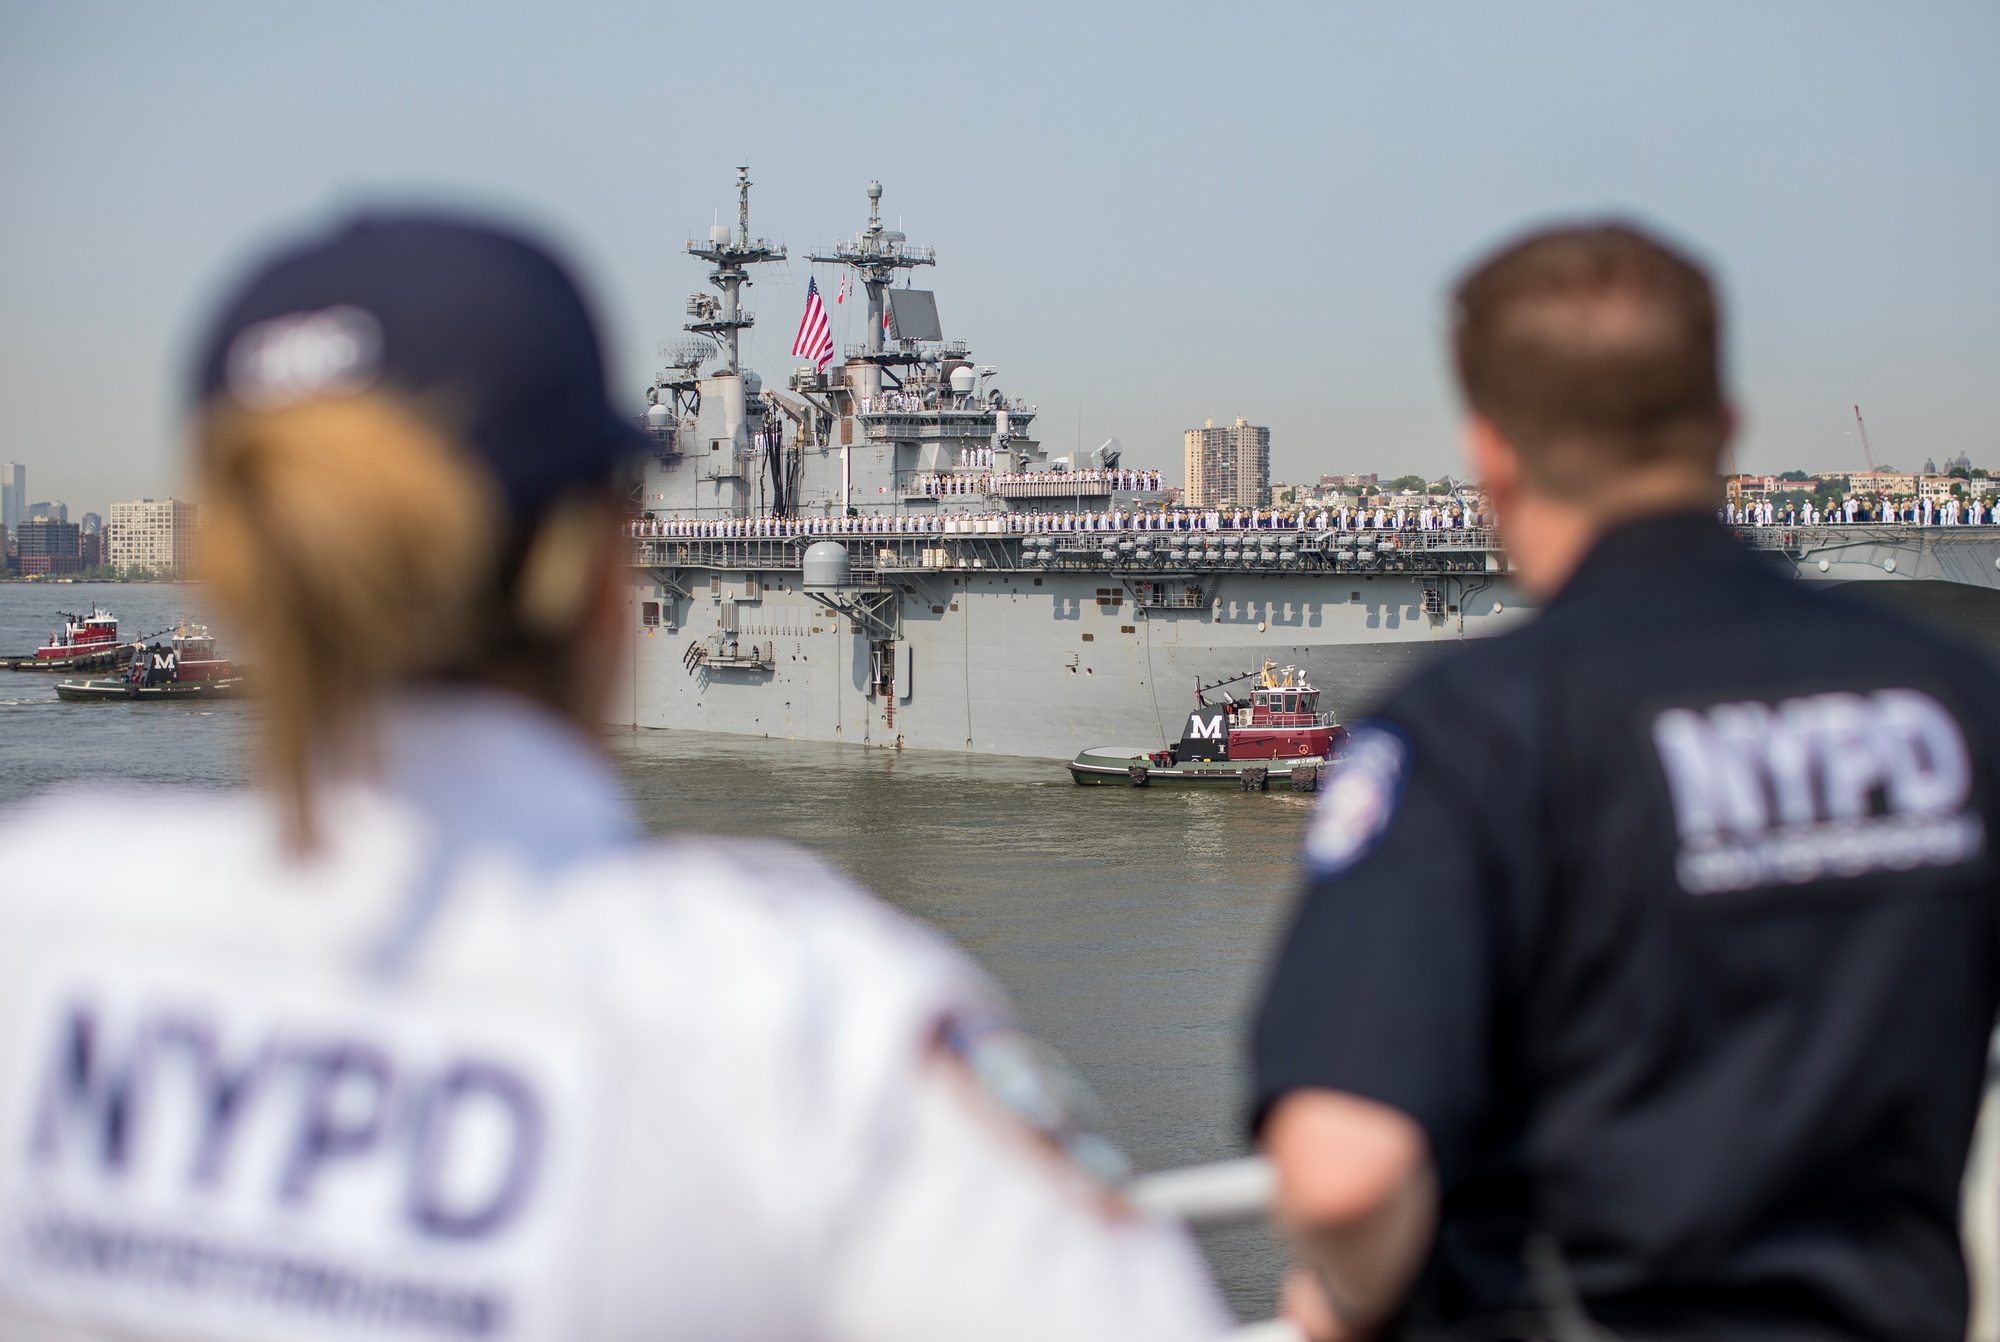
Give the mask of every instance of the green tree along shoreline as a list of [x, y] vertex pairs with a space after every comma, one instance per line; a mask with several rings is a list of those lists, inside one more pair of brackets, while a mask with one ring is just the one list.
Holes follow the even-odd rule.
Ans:
[[0, 570], [0, 581], [45, 583], [67, 580], [78, 582], [177, 582], [189, 580], [167, 569], [148, 566], [128, 566], [94, 565], [77, 572], [58, 575], [23, 575], [10, 566]]

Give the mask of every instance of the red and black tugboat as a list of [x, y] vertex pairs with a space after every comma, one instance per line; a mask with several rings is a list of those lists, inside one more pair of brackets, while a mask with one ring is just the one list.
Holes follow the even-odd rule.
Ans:
[[1278, 783], [1299, 791], [1316, 791], [1321, 770], [1331, 763], [1347, 731], [1319, 708], [1320, 691], [1311, 685], [1302, 671], [1289, 667], [1278, 670], [1269, 662], [1256, 675], [1259, 681], [1247, 697], [1209, 705], [1198, 690], [1196, 707], [1189, 715], [1179, 742], [1163, 750], [1101, 746], [1082, 752], [1067, 766], [1078, 784], [1180, 785], [1235, 786], [1258, 792]]
[[169, 644], [132, 645], [130, 666], [122, 677], [58, 682], [55, 693], [64, 701], [170, 701], [238, 698], [243, 680], [232, 662], [216, 655], [216, 641], [204, 625], [179, 625]]
[[64, 622], [60, 629], [51, 631], [47, 642], [29, 655], [0, 659], [0, 669], [23, 671], [81, 671], [122, 665], [132, 656], [132, 646], [119, 643], [119, 626], [116, 617], [94, 606], [88, 616], [66, 613], [59, 616]]

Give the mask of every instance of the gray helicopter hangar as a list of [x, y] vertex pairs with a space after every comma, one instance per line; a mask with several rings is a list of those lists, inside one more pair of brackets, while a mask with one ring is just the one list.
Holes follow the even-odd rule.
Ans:
[[1104, 743], [1154, 748], [1176, 739], [1199, 686], [1274, 661], [1309, 674], [1333, 712], [1350, 713], [1436, 651], [1519, 618], [1523, 604], [1487, 531], [1219, 531], [1082, 529], [1114, 519], [1157, 518], [1167, 501], [1158, 473], [1124, 468], [1116, 438], [1091, 451], [1053, 457], [1032, 435], [1037, 407], [1002, 391], [965, 341], [946, 339], [934, 291], [896, 286], [937, 256], [881, 223], [882, 186], [870, 182], [867, 227], [808, 258], [846, 280], [865, 305], [865, 336], [822, 367], [804, 361], [776, 389], [741, 363], [739, 335], [756, 321], [743, 302], [755, 267], [786, 259], [786, 249], [751, 233], [748, 169], [738, 169], [738, 221], [687, 243], [715, 290], [689, 299], [686, 337], [666, 345], [643, 422], [654, 443], [636, 492], [634, 650], [621, 720], [638, 726], [1061, 758]]

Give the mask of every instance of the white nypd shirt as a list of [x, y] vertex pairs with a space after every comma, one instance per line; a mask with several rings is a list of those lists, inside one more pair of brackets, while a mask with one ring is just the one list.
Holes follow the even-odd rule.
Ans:
[[985, 1094], [955, 1042], [1007, 1027], [1004, 1005], [961, 954], [791, 850], [641, 842], [613, 773], [570, 727], [503, 695], [467, 692], [409, 701], [388, 717], [372, 782], [337, 785], [321, 797], [322, 849], [303, 863], [284, 855], [275, 805], [258, 793], [68, 793], [14, 808], [0, 822], [0, 1338], [17, 1339], [334, 1340], [1194, 1338], [1223, 1331], [1221, 1309], [1185, 1236], [1137, 1216]]

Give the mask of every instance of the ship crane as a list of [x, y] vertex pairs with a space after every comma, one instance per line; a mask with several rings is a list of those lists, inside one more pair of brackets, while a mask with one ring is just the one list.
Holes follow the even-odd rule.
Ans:
[[1868, 438], [1862, 414], [1857, 404], [1853, 408], [1865, 456], [1871, 474], [1877, 473], [1879, 469], [1872, 452], [1872, 447]]

